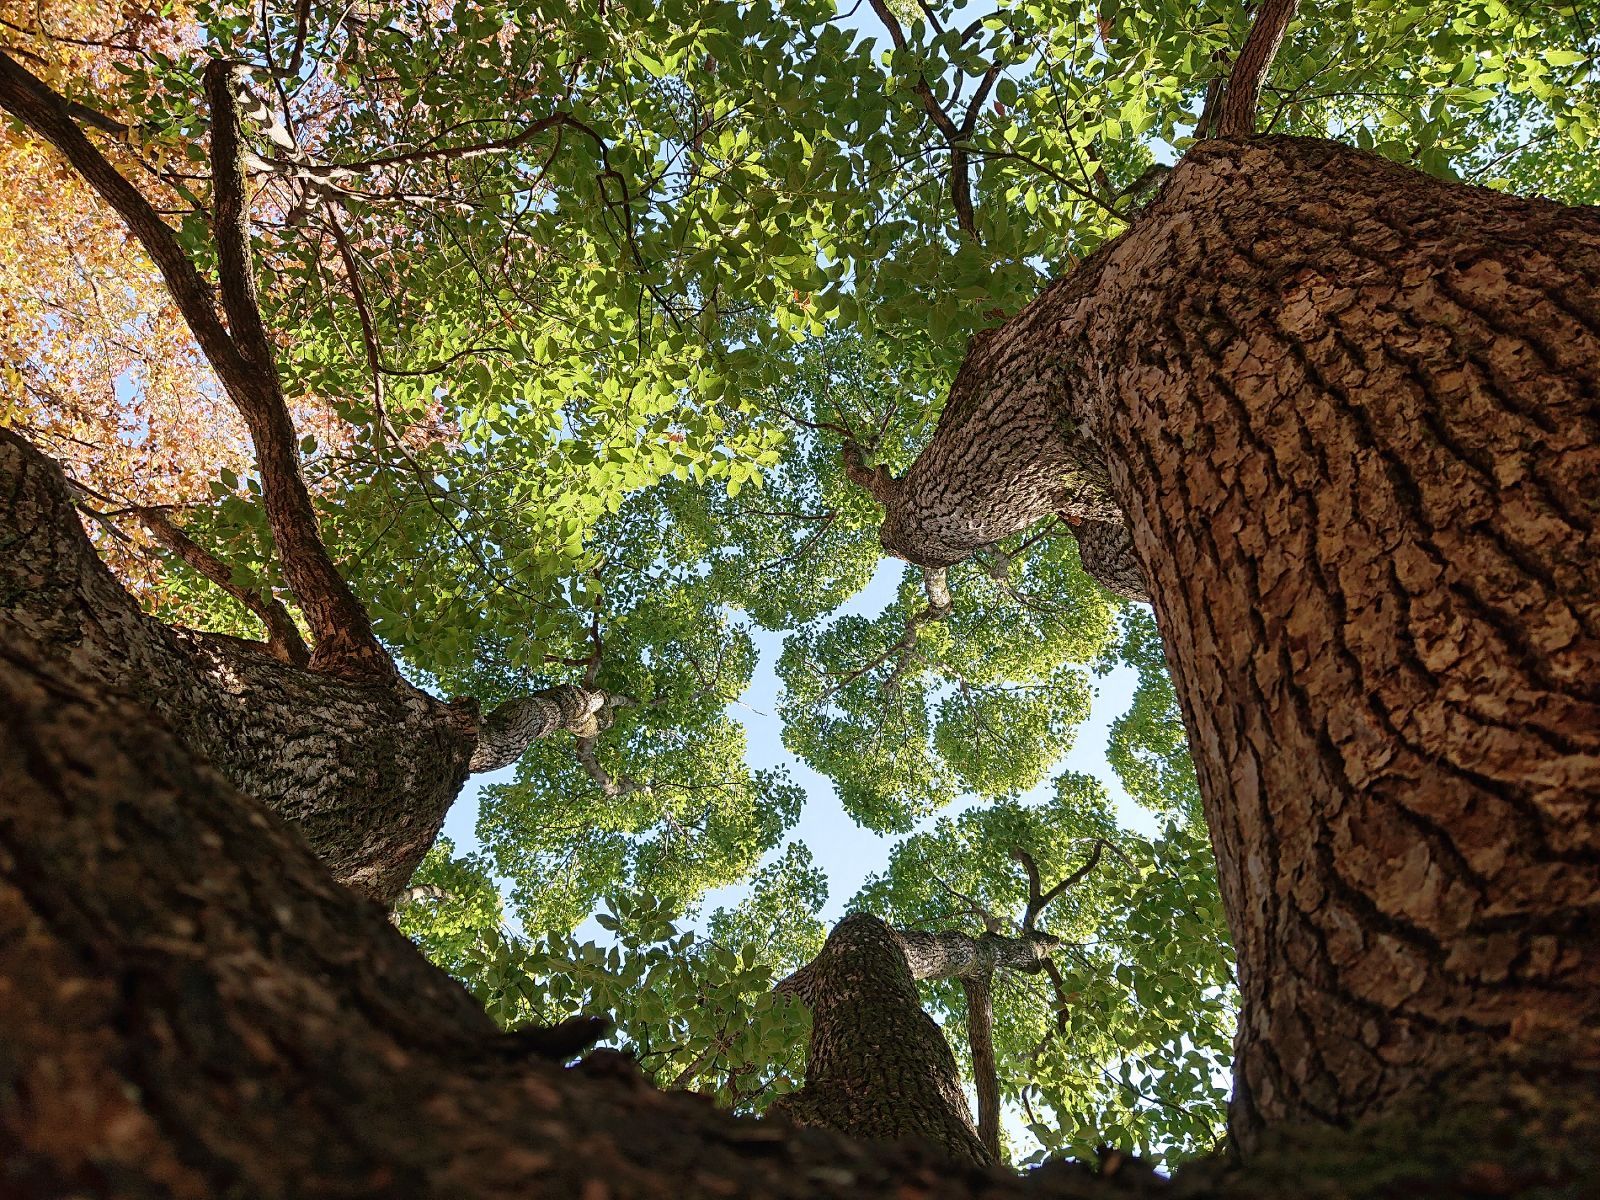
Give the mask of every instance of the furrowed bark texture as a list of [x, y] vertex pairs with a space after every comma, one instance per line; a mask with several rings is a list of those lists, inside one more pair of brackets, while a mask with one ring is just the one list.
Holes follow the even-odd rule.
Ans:
[[805, 1086], [778, 1102], [782, 1115], [802, 1126], [818, 1126], [877, 1141], [924, 1140], [937, 1144], [955, 1160], [982, 1165], [992, 1160], [975, 1132], [955, 1060], [938, 1024], [923, 1010], [903, 936], [875, 917], [860, 913], [848, 916], [834, 928], [821, 954], [779, 986], [800, 998], [813, 1013]]
[[[1368, 1130], [1260, 1157], [1247, 1177], [1202, 1164], [1171, 1185], [1149, 1173], [1122, 1172], [1107, 1181], [1067, 1166], [1046, 1167], [1025, 1178], [951, 1162], [936, 1148], [870, 1146], [827, 1131], [736, 1119], [693, 1097], [656, 1092], [615, 1055], [596, 1054], [570, 1072], [526, 1055], [525, 1035], [500, 1035], [478, 1005], [389, 925], [383, 912], [337, 886], [295, 832], [194, 757], [136, 702], [110, 693], [12, 622], [0, 625], [0, 995], [0, 1191], [19, 1200], [67, 1195], [135, 1200], [343, 1200], [352, 1196], [480, 1198], [541, 1196], [657, 1200], [697, 1197], [1088, 1200], [1091, 1196], [1281, 1198], [1320, 1178], [1353, 1198], [1505, 1194], [1504, 1180], [1575, 1189], [1596, 1170], [1596, 1106], [1550, 1105], [1594, 1075], [1598, 1064], [1564, 1060], [1493, 1095], [1487, 1114], [1446, 1135], [1471, 1146], [1471, 1176], [1431, 1161], [1434, 1149], [1409, 1126], [1376, 1143]], [[1515, 1133], [1486, 1144], [1479, 1134], [1489, 1124]]]
[[81, 528], [59, 469], [16, 435], [0, 429], [0, 624], [46, 649], [107, 689], [126, 692], [159, 716], [190, 749], [210, 760], [227, 778], [297, 825], [338, 880], [386, 905], [393, 902], [435, 837], [467, 773], [477, 722], [474, 706], [441, 702], [397, 679], [362, 683], [299, 668], [270, 657], [263, 646], [237, 639], [170, 628], [146, 616], [102, 564]]
[[[921, 567], [948, 567], [1051, 514], [1060, 513], [1072, 521], [1121, 522], [1101, 454], [1085, 432], [1067, 418], [1053, 401], [1061, 389], [1061, 365], [1042, 361], [1037, 346], [1049, 336], [1050, 310], [1034, 303], [1005, 326], [976, 338], [955, 381], [930, 446], [900, 480], [879, 475], [868, 488], [886, 509], [880, 536], [884, 548]], [[1068, 279], [1081, 288], [1093, 286], [1087, 272]]]
[[1381, 159], [1326, 144], [1273, 139], [1204, 148], [1185, 162], [1135, 231], [1110, 250], [1096, 294], [1062, 313], [1088, 330], [1074, 389], [1103, 441], [1150, 582], [1195, 751], [1239, 958], [1243, 998], [1235, 1121], [1242, 1135], [1285, 1117], [1345, 1122], [1542, 1023], [1592, 1030], [1600, 1009], [1600, 326], [1600, 214], [1432, 181]]
[[1264, 1126], [1301, 1118], [1344, 1125], [1548, 1027], [1591, 1039], [1600, 1015], [1600, 250], [1600, 214], [1441, 182], [1333, 143], [1265, 138], [1196, 146], [1132, 230], [1036, 301], [1015, 332], [1033, 337], [1037, 367], [1018, 349], [998, 387], [1023, 394], [1046, 376], [1063, 422], [1098, 441], [1152, 593], [1196, 759], [1238, 957], [1243, 1006], [1237, 1049], [1236, 1135], [1249, 1148]]
[[949, 567], [1053, 514], [1062, 516], [1078, 539], [1083, 568], [1111, 592], [1135, 600], [1149, 600], [1147, 586], [1113, 490], [1104, 456], [1082, 417], [1060, 405], [1071, 363], [1061, 356], [1040, 351], [1057, 339], [1053, 324], [1063, 300], [1092, 294], [1099, 279], [1094, 259], [1056, 285], [1003, 327], [975, 337], [941, 413], [934, 437], [903, 478], [892, 478], [885, 468], [867, 470], [854, 447], [846, 449], [847, 473], [885, 508], [879, 539], [886, 550], [924, 568]]
[[736, 1119], [693, 1097], [654, 1091], [621, 1056], [598, 1054], [570, 1072], [520, 1053], [528, 1039], [499, 1033], [474, 1000], [390, 927], [382, 911], [337, 887], [295, 832], [193, 757], [138, 704], [103, 689], [14, 622], [0, 626], [0, 955], [0, 1189], [7, 1197], [273, 1198], [579, 1196], [612, 1200], [706, 1197], [1086, 1197], [1100, 1193], [1093, 1180], [1066, 1170], [1031, 1188], [1015, 1177], [952, 1164], [937, 1149], [868, 1147], [832, 1133]]
[[495, 708], [480, 721], [477, 744], [469, 764], [473, 773], [496, 770], [515, 763], [531, 743], [561, 731], [569, 732], [581, 738], [592, 738], [598, 733], [599, 717], [606, 705], [607, 693], [577, 685], [565, 684], [517, 698]]

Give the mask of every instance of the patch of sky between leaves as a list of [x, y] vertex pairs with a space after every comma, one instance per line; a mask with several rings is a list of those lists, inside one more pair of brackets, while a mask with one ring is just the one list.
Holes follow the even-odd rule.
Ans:
[[[829, 896], [819, 916], [826, 926], [836, 922], [869, 874], [886, 869], [896, 837], [876, 834], [856, 824], [843, 808], [830, 781], [801, 762], [783, 746], [777, 709], [780, 686], [775, 669], [785, 634], [755, 629], [751, 631], [760, 657], [748, 688], [729, 708], [729, 714], [746, 728], [746, 761], [752, 768], [785, 768], [807, 797], [799, 819], [784, 841], [763, 858], [761, 867], [779, 858], [791, 841], [804, 842], [828, 878]], [[1119, 825], [1143, 836], [1157, 837], [1160, 823], [1128, 796], [1106, 756], [1110, 724], [1129, 707], [1139, 676], [1134, 669], [1123, 665], [1094, 680], [1090, 715], [1077, 730], [1072, 747], [1042, 783], [1021, 796], [1028, 803], [1044, 803], [1052, 795], [1054, 779], [1066, 770], [1096, 777], [1108, 791]], [[446, 818], [443, 831], [461, 853], [482, 848], [476, 832], [481, 787], [514, 780], [515, 766], [471, 778]], [[893, 604], [905, 564], [885, 557], [867, 586], [834, 614], [874, 615]], [[701, 930], [715, 908], [737, 906], [749, 893], [748, 882], [710, 890], [684, 926]], [[947, 806], [918, 823], [916, 832], [983, 802], [978, 796], [960, 795]], [[609, 947], [616, 939], [590, 918], [577, 928], [575, 937]], [[511, 881], [502, 877], [496, 879], [507, 902], [505, 916], [511, 927], [522, 933], [509, 900]]]

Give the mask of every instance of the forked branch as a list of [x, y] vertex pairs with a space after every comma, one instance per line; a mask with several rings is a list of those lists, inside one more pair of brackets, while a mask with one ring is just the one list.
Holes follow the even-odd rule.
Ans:
[[289, 612], [266, 588], [254, 589], [237, 586], [227, 565], [192, 539], [158, 509], [142, 507], [133, 512], [158, 543], [174, 556], [241, 604], [261, 620], [267, 632], [267, 649], [280, 660], [301, 667], [307, 666], [310, 658], [309, 652]]
[[1029, 853], [1019, 847], [1011, 850], [1012, 857], [1024, 867], [1029, 884], [1029, 897], [1021, 923], [1021, 928], [1025, 934], [1034, 934], [1040, 915], [1053, 901], [1088, 875], [1095, 867], [1108, 843], [1104, 838], [1096, 838], [1086, 863], [1047, 889], [1041, 891], [1041, 878], [1036, 862]]
[[217, 62], [206, 68], [206, 89], [213, 106], [211, 142], [217, 246], [223, 307], [231, 328], [223, 326], [212, 291], [155, 209], [84, 134], [61, 96], [6, 54], [0, 51], [0, 106], [56, 149], [118, 215], [154, 261], [178, 309], [250, 432], [262, 485], [264, 506], [286, 581], [305, 614], [315, 640], [312, 667], [357, 677], [393, 677], [394, 664], [373, 633], [369, 617], [332, 561], [321, 538], [310, 496], [300, 471], [296, 434], [272, 359], [270, 344], [256, 301], [250, 257], [237, 103], [231, 67]]

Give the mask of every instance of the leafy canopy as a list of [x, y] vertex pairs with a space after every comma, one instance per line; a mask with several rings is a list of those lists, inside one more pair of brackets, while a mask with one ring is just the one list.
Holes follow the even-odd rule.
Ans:
[[[982, 10], [951, 2], [838, 11], [830, 0], [407, 0], [0, 3], [0, 43], [75, 103], [112, 160], [153, 200], [204, 266], [210, 253], [202, 66], [216, 54], [246, 62], [267, 118], [248, 131], [260, 287], [326, 538], [385, 639], [418, 682], [494, 702], [561, 681], [603, 689], [608, 726], [592, 738], [543, 741], [484, 793], [477, 852], [438, 845], [418, 877], [436, 891], [404, 908], [402, 925], [508, 1023], [601, 1007], [657, 1078], [754, 1110], [799, 1080], [805, 1017], [772, 998], [771, 982], [816, 951], [825, 886], [817, 863], [790, 837], [805, 797], [781, 772], [751, 768], [739, 700], [767, 655], [780, 675], [783, 744], [833, 783], [854, 820], [903, 839], [853, 902], [910, 926], [973, 925], [973, 906], [1010, 919], [1023, 899], [1010, 851], [1024, 848], [1047, 874], [1071, 871], [1093, 838], [1114, 848], [1051, 915], [1064, 947], [1058, 988], [1013, 978], [995, 999], [1004, 1091], [1042, 1150], [1080, 1150], [1101, 1138], [1185, 1153], [1219, 1128], [1232, 994], [1225, 938], [1178, 711], [1149, 614], [1125, 609], [1082, 575], [1069, 534], [1046, 524], [938, 577], [906, 570], [879, 612], [856, 599], [881, 570], [874, 504], [843, 470], [845, 443], [897, 472], [925, 445], [969, 336], [1001, 321], [1133, 219], [1167, 164], [1187, 147], [1249, 24], [1249, 6], [1222, 0], [1009, 0]], [[156, 554], [131, 510], [160, 504], [243, 585], [283, 593], [244, 436], [145, 259], [75, 177], [9, 126], [0, 149], [0, 418], [37, 436], [87, 488], [106, 556], [164, 618], [248, 635], [253, 623], [218, 589]], [[1586, 5], [1305, 0], [1263, 94], [1263, 128], [1344, 140], [1435, 174], [1580, 204], [1600, 201], [1600, 42]], [[1115, 664], [1139, 673], [1132, 706], [1113, 723], [1107, 758], [1129, 794], [1161, 823], [1153, 839], [1118, 829], [1103, 786], [1057, 767], [1090, 707], [1093, 673]], [[747, 896], [688, 931], [667, 916], [752, 873]], [[955, 1034], [964, 1016], [956, 990], [933, 986], [928, 1002]], [[605, 948], [571, 934], [610, 895]]]

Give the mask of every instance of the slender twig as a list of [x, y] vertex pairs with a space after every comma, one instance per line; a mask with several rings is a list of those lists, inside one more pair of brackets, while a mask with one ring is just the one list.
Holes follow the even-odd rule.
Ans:
[[157, 508], [138, 508], [131, 511], [163, 547], [213, 584], [239, 602], [260, 619], [267, 630], [267, 647], [278, 659], [303, 668], [309, 663], [310, 654], [288, 610], [266, 588], [252, 589], [241, 587], [233, 582], [232, 572], [225, 563], [190, 538]]

